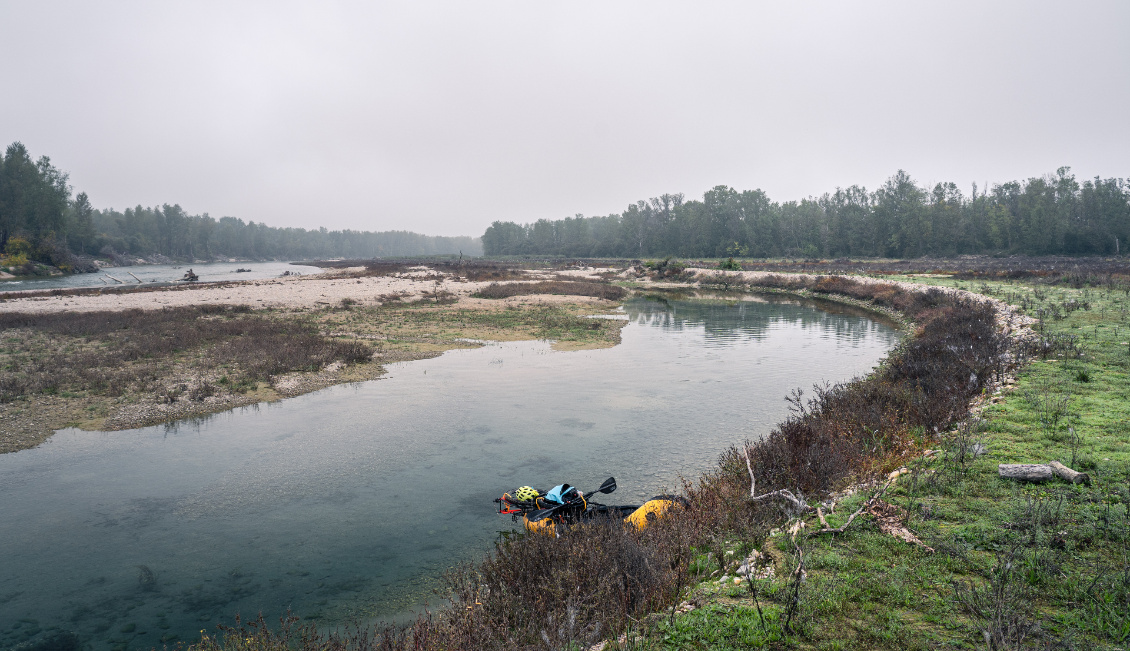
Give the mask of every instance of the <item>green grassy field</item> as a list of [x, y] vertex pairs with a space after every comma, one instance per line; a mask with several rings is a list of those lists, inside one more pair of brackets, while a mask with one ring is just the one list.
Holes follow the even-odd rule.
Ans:
[[[705, 578], [686, 599], [699, 608], [658, 619], [608, 649], [742, 649], [754, 647], [834, 649], [1041, 648], [1127, 648], [1130, 644], [1130, 354], [1127, 291], [928, 278], [919, 282], [957, 287], [1000, 298], [1041, 319], [1038, 329], [1052, 345], [1021, 368], [1014, 382], [984, 398], [979, 420], [943, 435], [936, 454], [914, 460], [883, 497], [932, 552], [881, 532], [872, 517], [858, 517], [843, 534], [772, 536], [761, 546], [779, 549], [774, 577], [719, 584], [719, 573], [729, 575], [755, 545], [735, 538], [726, 542], [730, 555], [703, 552], [697, 567]], [[1091, 476], [1090, 485], [1073, 485], [1059, 479], [1044, 484], [1022, 484], [997, 477], [999, 463], [1043, 463], [1056, 459]], [[863, 491], [843, 500], [826, 519], [835, 528], [875, 491]], [[815, 515], [808, 515], [808, 531], [820, 528]]]

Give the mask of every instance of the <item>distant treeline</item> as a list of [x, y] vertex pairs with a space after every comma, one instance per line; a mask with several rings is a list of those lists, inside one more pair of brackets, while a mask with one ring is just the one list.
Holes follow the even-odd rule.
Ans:
[[149, 208], [139, 206], [120, 212], [115, 210], [93, 211], [93, 224], [101, 238], [93, 244], [100, 252], [107, 247], [117, 251], [141, 255], [156, 253], [172, 258], [185, 259], [220, 257], [260, 259], [300, 259], [363, 258], [464, 253], [475, 257], [483, 253], [478, 238], [428, 236], [406, 231], [371, 232], [367, 231], [288, 228], [273, 227], [232, 217], [213, 218], [207, 214], [189, 215], [178, 205], [166, 205]]
[[802, 201], [774, 202], [762, 190], [738, 191], [722, 185], [707, 191], [701, 201], [684, 201], [683, 194], [667, 194], [631, 205], [622, 214], [537, 221], [526, 225], [497, 221], [481, 236], [485, 255], [555, 255], [575, 257], [856, 257], [911, 257], [995, 253], [1041, 255], [1119, 254], [1130, 236], [1130, 186], [1121, 178], [1087, 180], [1080, 184], [1065, 166], [1051, 176], [1001, 184], [980, 193], [975, 183], [968, 197], [953, 183], [938, 183], [931, 189], [919, 186], [901, 169], [874, 193], [856, 185]]
[[66, 268], [83, 268], [83, 257], [160, 256], [185, 260], [217, 258], [292, 259], [362, 258], [446, 254], [482, 255], [479, 238], [427, 236], [405, 231], [376, 232], [343, 230], [279, 228], [235, 218], [188, 214], [178, 205], [127, 208], [124, 212], [93, 209], [85, 192], [72, 197], [67, 174], [54, 167], [46, 155], [34, 161], [22, 142], [9, 145], [0, 161], [0, 250], [7, 264], [38, 261]]

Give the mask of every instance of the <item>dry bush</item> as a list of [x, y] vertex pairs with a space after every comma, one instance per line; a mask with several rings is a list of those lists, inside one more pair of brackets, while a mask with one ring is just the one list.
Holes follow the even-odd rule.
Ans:
[[983, 389], [1002, 368], [1009, 346], [1008, 338], [996, 331], [993, 307], [939, 291], [907, 292], [894, 286], [866, 284], [840, 277], [817, 278], [812, 290], [866, 298], [899, 309], [919, 323], [915, 336], [891, 354], [884, 366], [869, 377], [831, 386], [816, 387], [813, 396], [805, 401], [800, 391], [793, 393], [793, 413], [767, 437], [749, 448], [760, 487], [798, 489], [809, 494], [827, 491], [847, 477], [863, 474], [899, 457], [967, 414], [969, 400]]
[[365, 344], [328, 338], [319, 334], [311, 324], [256, 315], [246, 306], [190, 306], [153, 311], [133, 310], [114, 312], [28, 314], [24, 313], [0, 313], [0, 330], [24, 330], [70, 338], [78, 349], [69, 351], [56, 347], [46, 351], [21, 354], [18, 363], [0, 371], [0, 402], [8, 402], [21, 396], [69, 390], [116, 396], [131, 390], [147, 391], [159, 388], [165, 374], [163, 366], [188, 351], [202, 351], [212, 366], [230, 365], [239, 369], [238, 383], [268, 379], [270, 375], [299, 370], [314, 370], [338, 360], [351, 364], [371, 359], [371, 351]]
[[450, 576], [458, 604], [474, 604], [473, 608], [456, 606], [446, 623], [459, 648], [504, 649], [566, 648], [569, 644], [589, 645], [626, 627], [632, 619], [669, 606], [685, 586], [692, 534], [691, 519], [669, 517], [640, 533], [618, 521], [573, 526], [557, 538], [533, 534], [500, 544], [495, 553], [477, 568], [466, 567]]
[[[867, 259], [803, 260], [742, 260], [742, 268], [749, 271], [820, 274], [935, 274], [950, 275], [962, 279], [983, 279], [990, 280], [1025, 279], [1048, 283], [1078, 286], [1110, 286], [1111, 282], [1124, 286], [1130, 285], [1130, 267], [1123, 258], [1043, 256], [1014, 256], [1003, 258], [984, 256], [963, 256], [956, 258], [924, 258], [900, 260]], [[699, 261], [696, 266], [711, 267], [717, 264], [713, 261]]]
[[324, 268], [337, 269], [364, 267], [365, 271], [357, 274], [361, 276], [390, 276], [412, 271], [414, 267], [426, 267], [437, 272], [450, 274], [455, 277], [477, 282], [486, 281], [502, 281], [529, 278], [523, 268], [513, 263], [469, 258], [459, 260], [403, 259], [393, 261], [377, 260], [350, 260], [316, 261], [313, 265]]
[[610, 300], [617, 300], [623, 298], [627, 292], [624, 288], [604, 282], [586, 281], [569, 281], [556, 280], [530, 283], [492, 283], [472, 295], [479, 298], [499, 299], [522, 295], [545, 294], [585, 296], [600, 298]]

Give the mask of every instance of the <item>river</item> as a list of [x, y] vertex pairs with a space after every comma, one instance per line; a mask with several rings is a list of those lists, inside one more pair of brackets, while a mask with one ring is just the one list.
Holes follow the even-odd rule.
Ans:
[[107, 267], [96, 273], [63, 275], [39, 277], [18, 277], [14, 279], [0, 280], [0, 292], [98, 287], [134, 286], [140, 284], [169, 284], [179, 281], [190, 268], [198, 277], [200, 282], [241, 281], [261, 280], [279, 277], [285, 273], [306, 275], [321, 273], [323, 269], [313, 266], [286, 262], [268, 261], [264, 262], [223, 262], [138, 265], [127, 267]]
[[485, 553], [511, 520], [495, 513], [492, 499], [523, 484], [545, 488], [565, 481], [586, 490], [615, 475], [620, 487], [605, 503], [637, 503], [710, 469], [726, 446], [762, 436], [788, 412], [783, 398], [791, 388], [867, 374], [901, 338], [897, 330], [849, 307], [772, 298], [702, 301], [652, 297], [627, 300], [618, 317], [628, 319], [621, 344], [610, 349], [557, 352], [544, 341], [497, 343], [390, 366], [386, 377], [189, 422], [118, 432], [62, 431], [38, 448], [0, 456], [0, 648], [67, 632], [92, 649], [147, 648], [198, 639], [201, 630], [261, 612], [274, 619], [287, 610], [327, 626], [403, 617], [429, 598], [444, 569]]

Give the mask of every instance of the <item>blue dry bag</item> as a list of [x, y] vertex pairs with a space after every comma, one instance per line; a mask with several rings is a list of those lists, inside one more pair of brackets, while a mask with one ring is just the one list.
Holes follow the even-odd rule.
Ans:
[[568, 484], [563, 484], [555, 487], [546, 493], [545, 499], [559, 504], [564, 504], [569, 499], [575, 499], [576, 495], [576, 490]]

